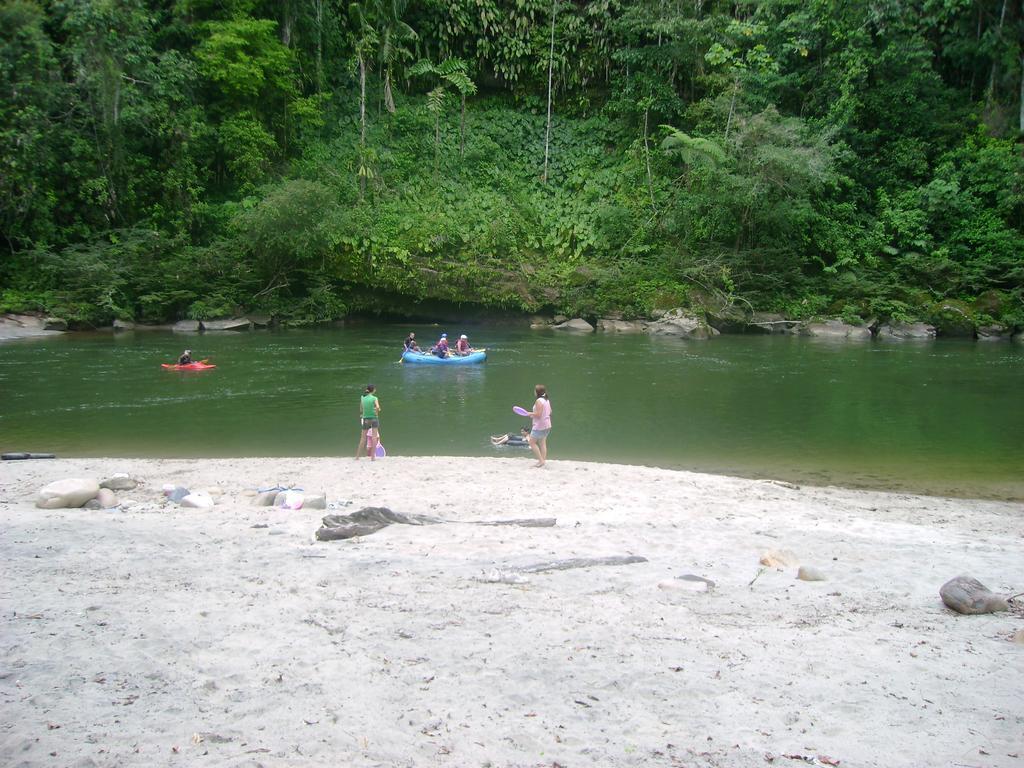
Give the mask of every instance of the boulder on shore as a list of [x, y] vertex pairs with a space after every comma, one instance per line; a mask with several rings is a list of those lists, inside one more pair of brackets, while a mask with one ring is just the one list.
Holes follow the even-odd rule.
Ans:
[[118, 491], [133, 490], [138, 487], [139, 482], [126, 473], [117, 473], [100, 482], [100, 487]]
[[801, 330], [799, 334], [816, 338], [862, 340], [868, 340], [872, 338], [871, 330], [867, 327], [850, 325], [839, 320], [834, 319], [821, 323], [806, 323]]
[[40, 489], [37, 495], [36, 507], [43, 509], [78, 508], [96, 497], [100, 490], [98, 482], [93, 479], [69, 478], [51, 483]]
[[118, 507], [120, 503], [115, 493], [110, 489], [101, 487], [98, 492], [94, 500], [98, 502], [100, 508], [109, 509]]
[[204, 320], [200, 323], [203, 331], [247, 331], [252, 329], [252, 322], [246, 317], [237, 318], [212, 320]]
[[66, 320], [62, 318], [51, 317], [47, 317], [42, 320], [42, 329], [48, 331], [66, 331], [68, 328], [68, 324]]
[[1003, 597], [995, 594], [975, 578], [966, 575], [962, 575], [952, 579], [944, 584], [940, 589], [940, 596], [944, 604], [951, 609], [962, 614], [983, 614], [1003, 611], [1007, 611], [1009, 607], [1007, 600]]
[[709, 325], [704, 319], [680, 309], [673, 309], [646, 326], [646, 331], [652, 335], [678, 336], [693, 339], [705, 339], [719, 335], [719, 331]]
[[620, 333], [638, 333], [644, 331], [644, 324], [639, 321], [628, 321], [619, 319], [605, 318], [597, 319], [597, 329], [603, 332]]
[[588, 333], [594, 331], [594, 326], [582, 318], [575, 318], [555, 325], [554, 328], [558, 330], [563, 330]]
[[781, 314], [777, 313], [763, 312], [753, 312], [747, 324], [747, 329], [771, 334], [786, 333], [801, 325], [800, 321], [786, 318]]
[[175, 323], [171, 329], [175, 332], [184, 332], [189, 333], [194, 332], [198, 332], [200, 328], [200, 324], [199, 321], [191, 320], [183, 320]]
[[878, 330], [878, 338], [883, 339], [901, 340], [908, 339], [934, 339], [936, 335], [936, 328], [929, 324], [919, 322], [917, 323], [906, 323], [892, 322], [881, 325]]
[[1011, 329], [1004, 325], [1000, 324], [989, 324], [991, 325], [979, 326], [976, 330], [978, 341], [1008, 341], [1011, 337]]

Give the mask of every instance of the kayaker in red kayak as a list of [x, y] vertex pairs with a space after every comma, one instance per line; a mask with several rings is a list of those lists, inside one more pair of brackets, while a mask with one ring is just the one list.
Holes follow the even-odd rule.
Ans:
[[191, 349], [185, 349], [182, 355], [177, 359], [177, 365], [181, 366], [188, 365], [194, 362], [191, 353]]

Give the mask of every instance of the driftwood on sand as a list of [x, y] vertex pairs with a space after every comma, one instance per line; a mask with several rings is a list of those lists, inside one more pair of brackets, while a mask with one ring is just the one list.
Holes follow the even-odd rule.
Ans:
[[[397, 513], [385, 507], [365, 507], [357, 511], [346, 515], [328, 515], [323, 518], [321, 528], [316, 531], [316, 539], [322, 541], [341, 540], [370, 535], [392, 524], [418, 525], [430, 525], [454, 522], [431, 516]], [[490, 526], [505, 525], [524, 527], [553, 527], [556, 523], [556, 518], [536, 518], [534, 519], [518, 519], [487, 521], [459, 521], [473, 524]]]

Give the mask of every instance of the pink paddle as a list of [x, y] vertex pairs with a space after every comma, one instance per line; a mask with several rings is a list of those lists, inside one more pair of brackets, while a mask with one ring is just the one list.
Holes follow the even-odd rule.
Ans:
[[514, 406], [512, 410], [516, 414], [522, 416], [532, 416], [531, 412], [530, 412], [523, 408], [519, 406]]

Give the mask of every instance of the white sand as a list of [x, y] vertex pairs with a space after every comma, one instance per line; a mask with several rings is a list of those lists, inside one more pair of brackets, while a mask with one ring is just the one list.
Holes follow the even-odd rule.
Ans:
[[[941, 583], [967, 572], [1001, 593], [1024, 592], [1024, 505], [783, 485], [645, 468], [555, 461], [536, 471], [527, 459], [389, 458], [374, 464], [346, 459], [122, 460], [114, 459], [0, 462], [0, 610], [0, 765], [256, 766], [797, 766], [826, 755], [843, 766], [1024, 766], [1024, 646], [1009, 640], [1024, 624], [1020, 611], [975, 617], [951, 614], [938, 599]], [[323, 511], [256, 508], [242, 490], [280, 481], [327, 492], [330, 501], [351, 500], [341, 513], [372, 504], [459, 521], [554, 516], [555, 528], [396, 525], [357, 541], [313, 542]], [[128, 511], [36, 510], [32, 498], [42, 484], [69, 476], [103, 478], [121, 470], [145, 479], [145, 487], [118, 495], [141, 502]], [[521, 584], [487, 583], [480, 576], [554, 559], [631, 554], [649, 562], [532, 574]], [[225, 489], [220, 504], [211, 512], [181, 509], [159, 496], [164, 482]], [[787, 549], [828, 576], [827, 582], [798, 582], [795, 567], [760, 573], [759, 556], [771, 549]], [[658, 583], [686, 572], [715, 580], [718, 587], [708, 594], [658, 589]]]

